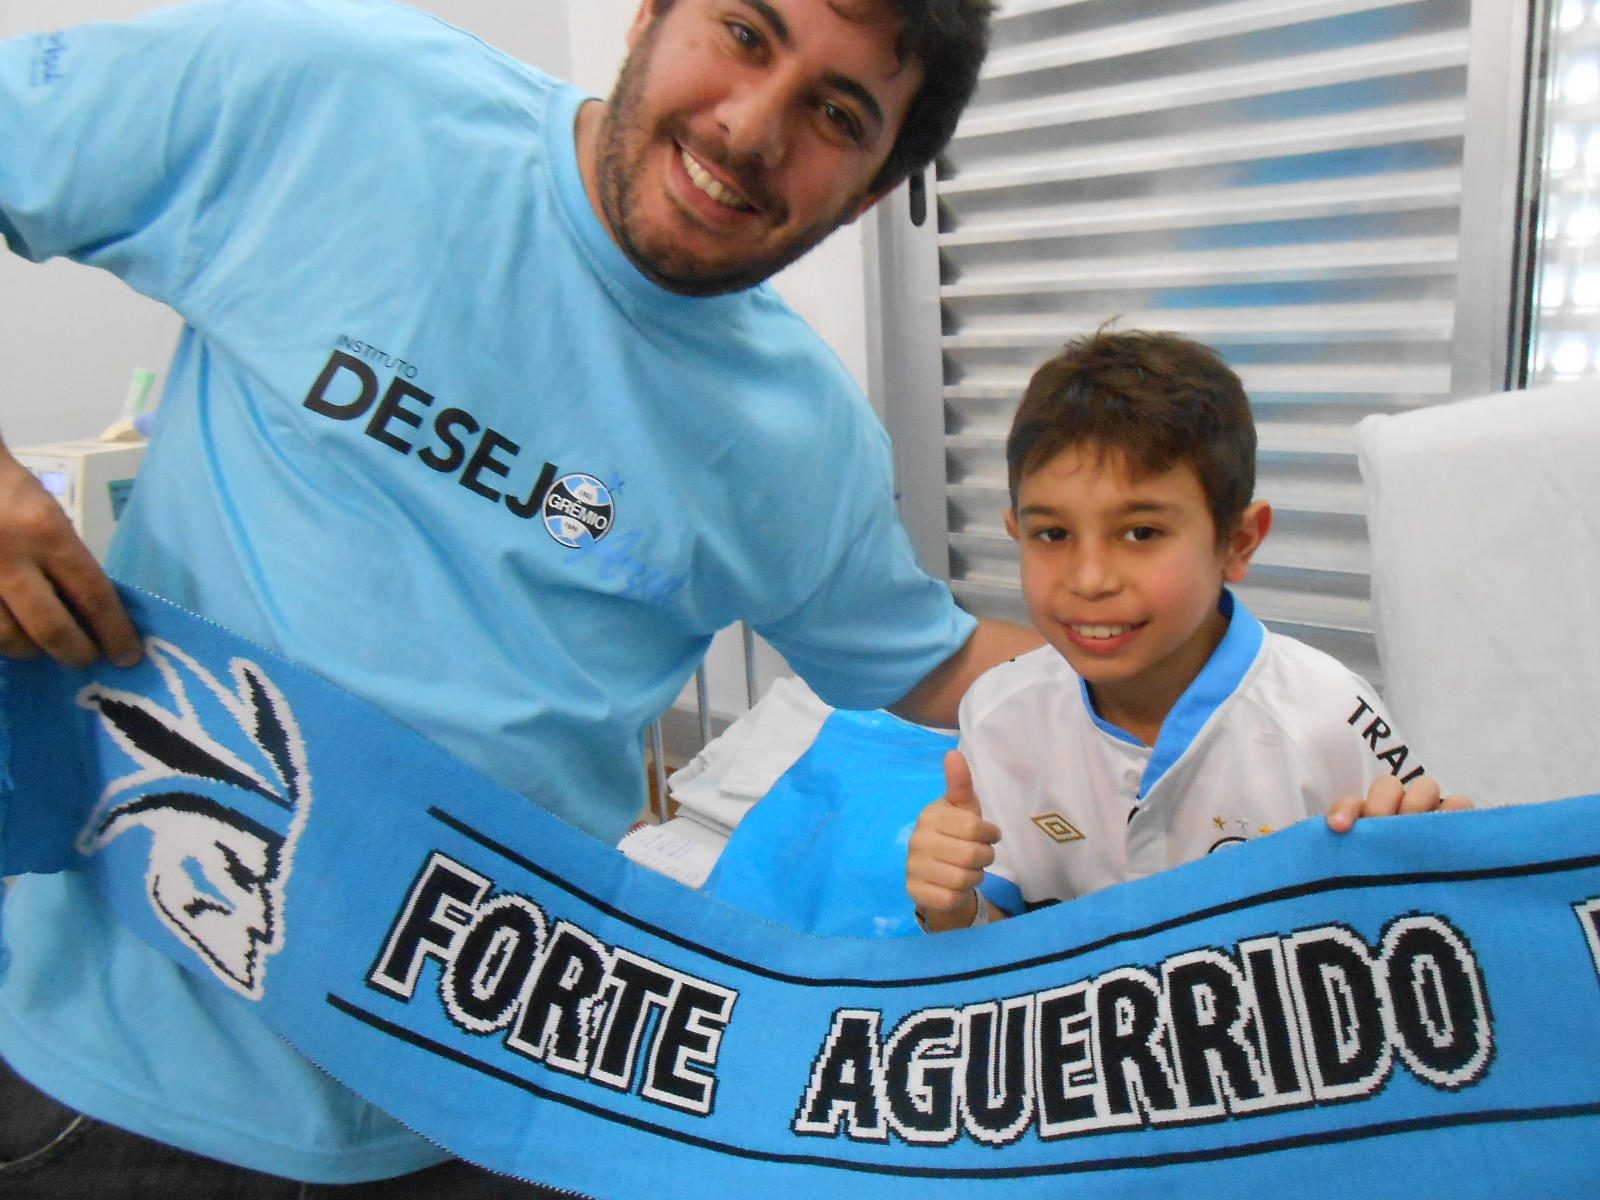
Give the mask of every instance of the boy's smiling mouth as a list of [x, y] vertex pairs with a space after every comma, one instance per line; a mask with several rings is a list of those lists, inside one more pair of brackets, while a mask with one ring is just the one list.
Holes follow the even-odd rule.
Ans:
[[1071, 629], [1082, 638], [1094, 640], [1105, 640], [1119, 637], [1133, 630], [1136, 626], [1129, 624], [1068, 624]]
[[1062, 622], [1068, 642], [1080, 652], [1097, 658], [1116, 656], [1133, 643], [1145, 627], [1146, 622], [1128, 623], [1099, 623]]

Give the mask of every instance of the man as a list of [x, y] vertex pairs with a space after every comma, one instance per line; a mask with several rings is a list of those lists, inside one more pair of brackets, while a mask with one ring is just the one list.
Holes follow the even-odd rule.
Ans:
[[[0, 234], [25, 257], [65, 255], [108, 268], [186, 317], [158, 428], [109, 569], [324, 674], [592, 834], [613, 843], [641, 806], [643, 727], [670, 704], [717, 629], [742, 618], [755, 625], [826, 699], [947, 725], [975, 673], [1038, 642], [1031, 633], [966, 617], [915, 564], [894, 516], [885, 441], [844, 370], [760, 281], [863, 212], [943, 146], [970, 91], [985, 47], [988, 0], [646, 0], [629, 34], [630, 58], [604, 107], [429, 18], [396, 6], [327, 0], [206, 0], [122, 26], [91, 27], [0, 47]], [[260, 1026], [245, 1004], [212, 995], [126, 932], [72, 874], [21, 879], [6, 898], [0, 1051], [16, 1073], [0, 1082], [0, 1157], [43, 1195], [89, 1195], [117, 1156], [160, 1175], [159, 1196], [278, 1195], [285, 1179], [371, 1186], [379, 1196], [493, 1195], [513, 1186], [454, 1162], [339, 1087]], [[9, 456], [0, 456], [0, 651], [136, 661], [137, 633], [54, 505]]]

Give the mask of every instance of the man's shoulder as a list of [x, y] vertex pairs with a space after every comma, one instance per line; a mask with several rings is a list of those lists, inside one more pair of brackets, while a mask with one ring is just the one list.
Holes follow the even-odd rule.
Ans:
[[351, 0], [213, 0], [208, 6], [216, 10], [224, 25], [238, 36], [252, 38], [261, 52], [326, 50], [336, 52], [343, 49], [347, 35], [355, 44], [370, 44], [372, 30], [400, 21], [432, 19], [417, 11], [381, 3], [358, 4]]
[[194, 8], [214, 8], [232, 22], [254, 25], [263, 29], [280, 29], [290, 32], [303, 29], [372, 28], [382, 25], [441, 25], [445, 23], [423, 10], [391, 0], [195, 0]]
[[475, 36], [429, 13], [391, 0], [200, 0], [219, 12], [223, 30], [258, 62], [293, 61], [301, 71], [333, 72], [352, 71], [369, 73], [377, 62], [403, 74], [408, 63], [420, 66], [440, 47], [453, 46], [463, 53], [506, 58]]
[[[730, 394], [738, 411], [754, 419], [744, 424], [752, 448], [763, 447], [761, 453], [780, 452], [791, 462], [811, 454], [811, 468], [830, 480], [856, 479], [860, 469], [876, 474], [888, 467], [890, 449], [887, 432], [854, 374], [826, 339], [767, 281], [739, 294], [737, 304], [718, 308], [726, 323], [715, 338], [698, 329], [689, 332], [688, 346], [679, 349], [679, 362], [683, 362], [689, 346], [699, 348], [702, 374]], [[852, 498], [849, 490], [837, 487], [831, 493], [843, 501]]]
[[774, 360], [782, 370], [781, 379], [795, 387], [814, 387], [820, 384], [830, 393], [849, 400], [866, 403], [861, 387], [843, 360], [827, 341], [768, 279], [744, 292], [744, 319], [756, 336], [746, 340], [746, 351]]

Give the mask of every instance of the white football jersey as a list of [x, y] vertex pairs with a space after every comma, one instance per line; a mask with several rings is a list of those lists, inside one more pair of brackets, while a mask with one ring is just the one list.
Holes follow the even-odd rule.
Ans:
[[1053, 647], [1044, 647], [988, 671], [971, 687], [960, 708], [961, 739], [984, 815], [1003, 831], [996, 858], [982, 889], [993, 903], [1012, 913], [1146, 876], [1268, 833], [1306, 817], [1323, 814], [1336, 798], [1365, 794], [1373, 781], [1386, 773], [1408, 780], [1425, 772], [1415, 753], [1397, 732], [1371, 685], [1330, 656], [1299, 641], [1271, 632], [1229, 594], [1233, 616], [1222, 643], [1167, 717], [1155, 746], [1146, 746], [1095, 712], [1083, 681]]

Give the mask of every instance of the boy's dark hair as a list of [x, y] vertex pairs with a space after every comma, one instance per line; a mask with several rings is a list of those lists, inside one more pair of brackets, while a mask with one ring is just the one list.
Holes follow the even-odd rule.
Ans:
[[[923, 71], [923, 81], [911, 104], [886, 161], [869, 186], [871, 193], [887, 190], [930, 163], [948, 143], [973, 92], [988, 49], [994, 0], [890, 0], [903, 23], [896, 50], [902, 63], [917, 62]], [[656, 0], [656, 16], [664, 15], [676, 0]]]
[[1021, 479], [1071, 447], [1086, 445], [1122, 453], [1135, 476], [1162, 473], [1184, 462], [1195, 468], [1221, 541], [1234, 529], [1252, 498], [1255, 480], [1256, 436], [1249, 401], [1238, 377], [1211, 348], [1171, 332], [1102, 330], [1071, 342], [1033, 374], [1015, 416], [1006, 447], [1011, 506], [1015, 509]]

